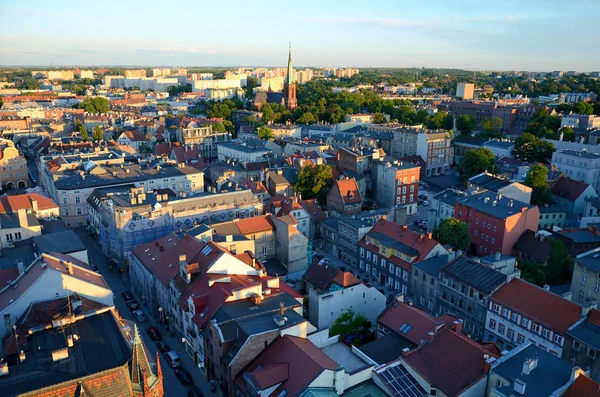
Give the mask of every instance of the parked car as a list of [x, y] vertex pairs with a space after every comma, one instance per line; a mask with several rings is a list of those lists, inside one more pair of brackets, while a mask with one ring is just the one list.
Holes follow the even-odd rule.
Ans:
[[134, 300], [130, 300], [126, 302], [127, 306], [128, 306], [129, 310], [133, 312], [139, 309], [139, 307], [138, 303]]
[[156, 341], [157, 340], [162, 339], [162, 337], [160, 331], [155, 327], [149, 327], [147, 330], [147, 334], [149, 335], [151, 339]]
[[134, 309], [133, 314], [137, 322], [144, 322], [146, 321], [146, 317], [142, 310], [135, 310]]
[[182, 384], [186, 385], [191, 384], [193, 380], [191, 375], [185, 368], [181, 367], [175, 370], [175, 374], [176, 376]]
[[134, 298], [131, 292], [127, 291], [123, 291], [121, 294], [121, 295], [125, 301], [133, 300]]
[[424, 202], [423, 200], [423, 205], [425, 206], [429, 206], [430, 205], [429, 201], [425, 200]]
[[156, 346], [158, 350], [160, 353], [164, 353], [170, 351], [170, 348], [168, 344], [163, 340], [157, 340], [156, 342]]
[[173, 368], [177, 368], [181, 366], [182, 365], [181, 361], [176, 352], [171, 350], [172, 351], [168, 351], [165, 355], [165, 358], [168, 364]]
[[424, 200], [428, 200], [428, 196], [423, 194], [419, 195], [418, 194], [418, 198]]
[[204, 397], [204, 396], [200, 389], [196, 388], [192, 388], [194, 389], [188, 389], [187, 392], [187, 397]]
[[318, 261], [319, 265], [329, 264], [328, 263], [330, 262], [328, 258], [323, 258], [321, 259], [320, 259], [319, 263]]
[[324, 258], [324, 256], [319, 254], [315, 255], [314, 254], [313, 258], [319, 260], [319, 261]]

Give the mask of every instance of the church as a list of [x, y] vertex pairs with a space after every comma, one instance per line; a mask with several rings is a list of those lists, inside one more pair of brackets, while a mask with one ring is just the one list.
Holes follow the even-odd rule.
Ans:
[[270, 87], [268, 91], [259, 91], [255, 93], [254, 105], [260, 109], [264, 103], [274, 103], [286, 106], [291, 111], [297, 107], [296, 90], [296, 84], [293, 80], [293, 77], [291, 45], [290, 43], [286, 78], [283, 89], [283, 92], [278, 92], [272, 91]]

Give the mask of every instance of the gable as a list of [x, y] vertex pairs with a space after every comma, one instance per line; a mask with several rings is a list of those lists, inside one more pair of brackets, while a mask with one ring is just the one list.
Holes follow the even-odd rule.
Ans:
[[226, 253], [224, 253], [208, 268], [207, 273], [210, 274], [225, 274], [248, 275], [260, 275], [260, 271], [255, 269], [238, 259]]

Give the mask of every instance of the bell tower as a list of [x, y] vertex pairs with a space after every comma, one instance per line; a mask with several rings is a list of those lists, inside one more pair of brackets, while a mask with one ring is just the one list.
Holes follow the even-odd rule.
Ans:
[[284, 85], [284, 91], [283, 89], [285, 103], [286, 107], [291, 111], [297, 107], [296, 89], [296, 85], [292, 78], [293, 71], [292, 70], [292, 63], [291, 42], [289, 48], [289, 53], [286, 79]]

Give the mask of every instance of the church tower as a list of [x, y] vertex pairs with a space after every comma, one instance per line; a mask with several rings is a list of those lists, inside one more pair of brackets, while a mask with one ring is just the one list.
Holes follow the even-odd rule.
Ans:
[[283, 90], [285, 103], [286, 107], [291, 111], [297, 107], [296, 90], [296, 85], [292, 78], [293, 71], [292, 70], [292, 63], [291, 44], [290, 42], [289, 50], [289, 54], [287, 71], [287, 75]]

